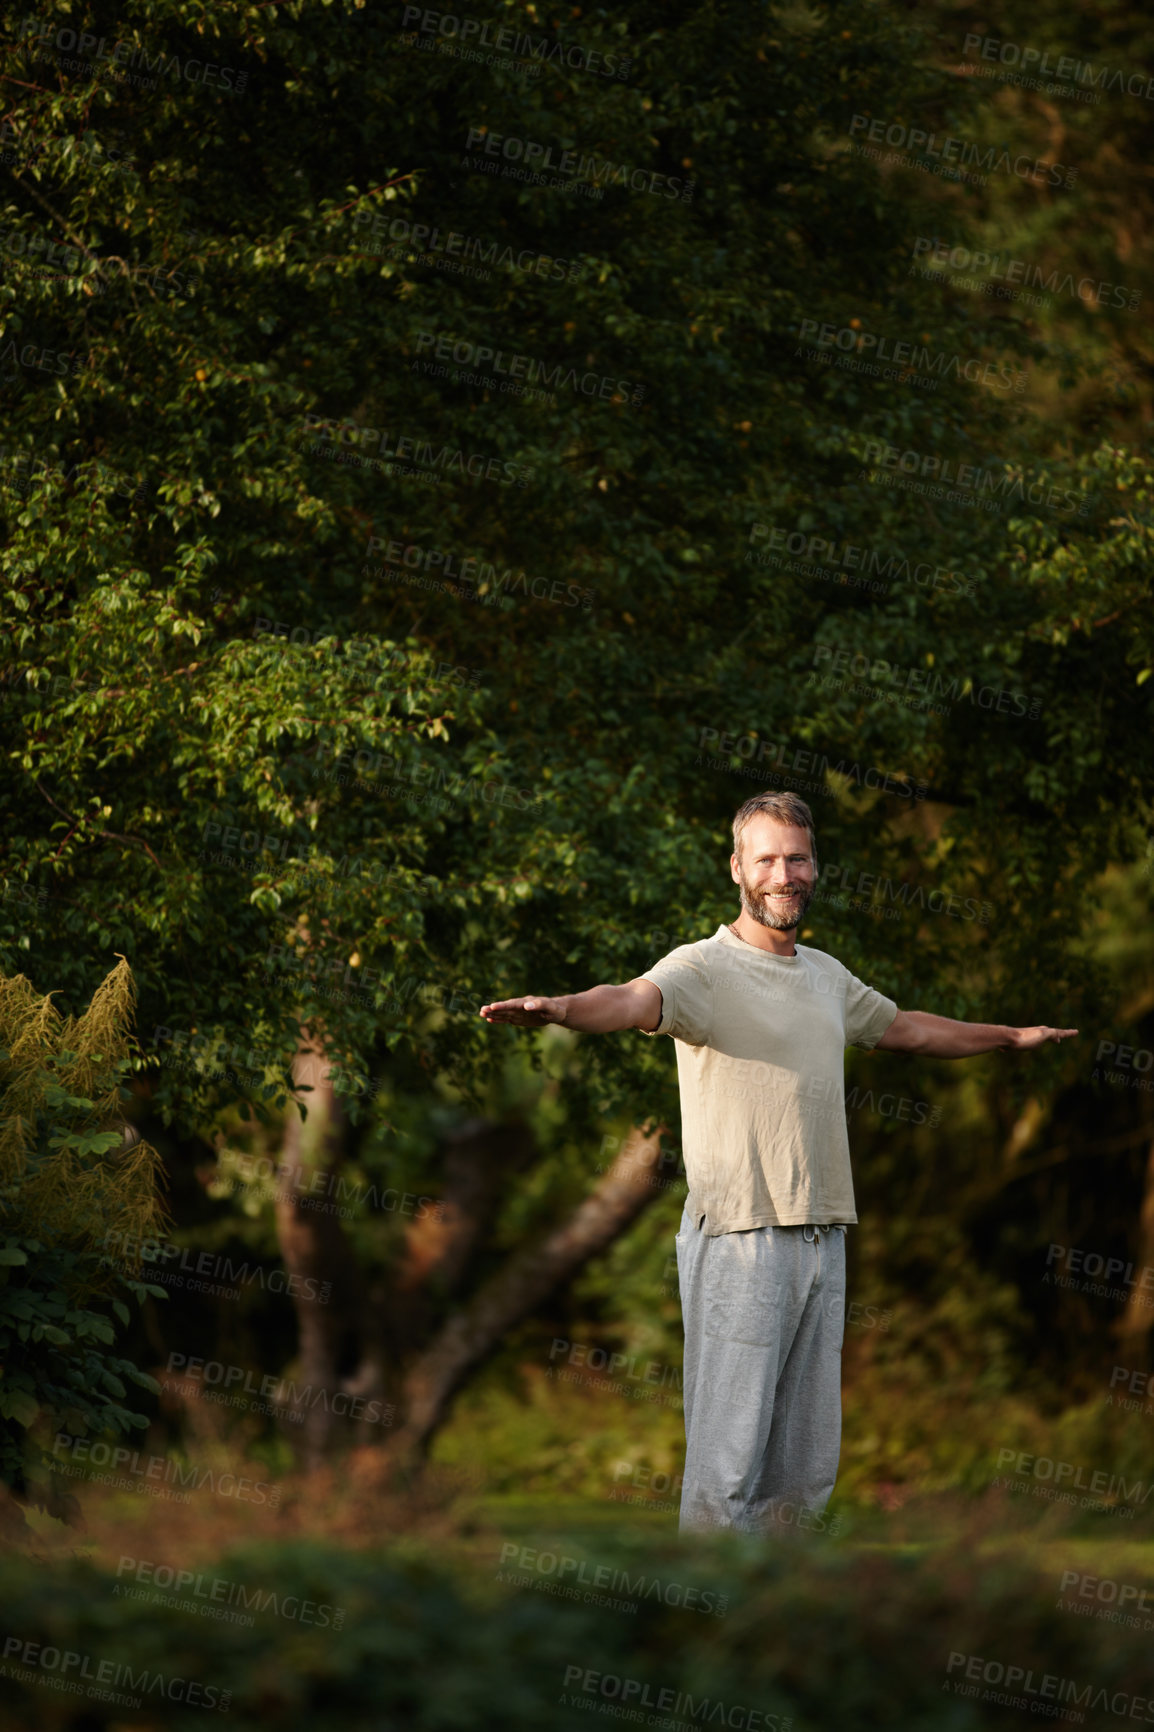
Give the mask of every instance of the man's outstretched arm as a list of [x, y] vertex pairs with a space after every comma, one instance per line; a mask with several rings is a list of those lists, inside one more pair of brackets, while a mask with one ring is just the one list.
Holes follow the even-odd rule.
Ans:
[[538, 995], [495, 1002], [481, 1007], [479, 1012], [487, 1021], [510, 1023], [518, 1026], [537, 1027], [555, 1023], [583, 1032], [611, 1032], [634, 1028], [649, 1032], [656, 1031], [662, 1016], [662, 996], [659, 988], [649, 980], [639, 978], [621, 985], [600, 985], [579, 993], [550, 998]]
[[1077, 1034], [1077, 1029], [1058, 1029], [1045, 1026], [1019, 1027], [964, 1022], [924, 1012], [899, 1012], [874, 1049], [904, 1052], [942, 1058], [962, 1058], [1000, 1049], [1028, 1050], [1052, 1041], [1058, 1042]]

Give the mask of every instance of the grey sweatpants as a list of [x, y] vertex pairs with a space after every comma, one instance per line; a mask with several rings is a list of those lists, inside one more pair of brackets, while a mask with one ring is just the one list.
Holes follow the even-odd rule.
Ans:
[[680, 1530], [721, 1527], [753, 1532], [819, 1530], [828, 1525], [822, 1514], [836, 1481], [841, 1435], [841, 1363], [845, 1310], [845, 1227], [771, 1226], [710, 1236], [694, 1224], [685, 1210], [676, 1242], [685, 1338], [683, 1386], [687, 1448], [680, 1517]]

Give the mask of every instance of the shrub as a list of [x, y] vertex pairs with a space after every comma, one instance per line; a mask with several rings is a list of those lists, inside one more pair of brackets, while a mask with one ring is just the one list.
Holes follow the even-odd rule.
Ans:
[[[80, 1017], [65, 1017], [21, 975], [0, 978], [0, 1480], [16, 1497], [67, 1515], [73, 1503], [28, 1476], [48, 1463], [46, 1451], [29, 1433], [64, 1423], [72, 1432], [127, 1432], [149, 1421], [123, 1405], [129, 1382], [154, 1391], [156, 1382], [114, 1351], [117, 1333], [106, 1309], [124, 1326], [131, 1320], [124, 1298], [164, 1292], [141, 1281], [132, 1248], [162, 1225], [158, 1153], [132, 1136], [121, 1115], [135, 985], [123, 957]], [[123, 1249], [115, 1259], [107, 1253], [110, 1243]]]

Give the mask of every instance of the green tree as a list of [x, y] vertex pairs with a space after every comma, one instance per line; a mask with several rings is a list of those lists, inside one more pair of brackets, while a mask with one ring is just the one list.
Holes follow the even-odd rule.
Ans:
[[[0, 355], [13, 390], [3, 487], [9, 776], [2, 800], [6, 946], [79, 1003], [111, 945], [133, 958], [152, 1107], [164, 1121], [203, 1126], [245, 1093], [273, 1127], [314, 1055], [315, 1112], [304, 1150], [290, 1112], [284, 1152], [334, 1172], [349, 1158], [399, 1159], [358, 1128], [369, 1074], [376, 1110], [429, 1095], [487, 1114], [502, 1049], [474, 1013], [485, 998], [627, 977], [728, 909], [726, 823], [742, 795], [767, 782], [799, 786], [815, 801], [825, 868], [819, 940], [904, 1003], [1033, 1022], [1080, 979], [1052, 935], [1080, 918], [1079, 857], [1090, 832], [1121, 838], [1149, 766], [1147, 652], [1130, 627], [1144, 596], [1145, 464], [1131, 452], [1059, 441], [1012, 384], [1044, 355], [1033, 334], [909, 274], [912, 235], [937, 231], [942, 183], [915, 168], [902, 179], [859, 153], [861, 121], [931, 113], [960, 128], [978, 102], [898, 19], [856, 0], [828, 16], [731, 0], [532, 23], [523, 72], [439, 52], [435, 37], [359, 4], [184, 7], [58, 8], [12, 30], [25, 75], [9, 120], [13, 153]], [[586, 1042], [566, 1084], [566, 1135], [584, 1155], [569, 1191], [540, 1185], [515, 1219], [559, 1250], [530, 1276], [507, 1241], [487, 1122], [452, 1171], [443, 1146], [425, 1165], [466, 1225], [423, 1262], [417, 1222], [326, 1320], [300, 1309], [302, 1347], [330, 1381], [354, 1344], [358, 1387], [426, 1391], [424, 1432], [512, 1320], [573, 1272], [560, 1227], [585, 1206], [587, 1260], [645, 1206], [657, 1143], [583, 1200], [605, 1124], [674, 1122], [670, 1054], [631, 1040]], [[292, 1202], [278, 1223], [287, 1262], [300, 1271], [347, 1263], [347, 1241]], [[430, 1271], [415, 1333], [397, 1324], [397, 1268]], [[119, 60], [67, 50], [79, 31], [125, 49]], [[970, 479], [941, 498], [929, 484], [961, 463]], [[972, 918], [950, 918], [926, 904], [943, 887]], [[1105, 635], [1085, 628], [1118, 609], [1128, 624]]]

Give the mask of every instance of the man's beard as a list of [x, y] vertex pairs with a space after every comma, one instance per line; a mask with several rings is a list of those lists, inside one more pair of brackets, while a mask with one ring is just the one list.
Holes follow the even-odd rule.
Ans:
[[773, 899], [768, 893], [752, 889], [739, 869], [739, 884], [743, 911], [759, 924], [774, 930], [789, 931], [800, 925], [813, 896], [813, 886], [797, 886], [795, 900]]

